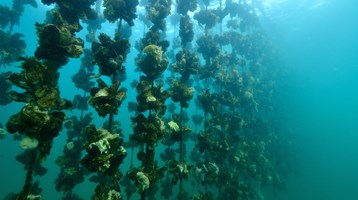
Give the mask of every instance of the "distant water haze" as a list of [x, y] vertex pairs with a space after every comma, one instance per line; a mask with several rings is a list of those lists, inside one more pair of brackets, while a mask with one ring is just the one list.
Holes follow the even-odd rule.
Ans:
[[287, 107], [288, 122], [295, 134], [296, 142], [300, 164], [297, 176], [291, 178], [285, 194], [278, 199], [300, 200], [304, 199], [309, 200], [321, 199], [330, 200], [354, 200], [358, 199], [358, 88], [358, 12], [356, 12], [358, 1], [349, 0], [305, 1], [294, 0], [296, 1], [281, 1], [276, 6], [272, 5], [266, 14], [271, 19], [266, 25], [279, 46], [287, 70], [281, 78], [285, 84], [280, 92], [285, 96]]

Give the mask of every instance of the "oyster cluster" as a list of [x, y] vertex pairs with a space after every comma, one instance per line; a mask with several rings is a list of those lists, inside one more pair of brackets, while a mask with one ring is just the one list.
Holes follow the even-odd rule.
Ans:
[[89, 104], [95, 108], [99, 115], [99, 116], [104, 117], [107, 115], [112, 113], [115, 114], [118, 112], [118, 109], [124, 99], [126, 95], [126, 94], [125, 90], [121, 90], [119, 89], [120, 83], [121, 82], [117, 81], [110, 86], [107, 85], [103, 80], [99, 79], [97, 80], [98, 86], [99, 87], [93, 87], [91, 90], [91, 96], [88, 101]]

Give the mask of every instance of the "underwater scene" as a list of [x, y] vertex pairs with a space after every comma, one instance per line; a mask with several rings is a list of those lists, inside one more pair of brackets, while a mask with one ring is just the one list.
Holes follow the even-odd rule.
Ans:
[[9, 200], [146, 200], [319, 200], [358, 200], [358, 1], [352, 0], [0, 0], [0, 199]]

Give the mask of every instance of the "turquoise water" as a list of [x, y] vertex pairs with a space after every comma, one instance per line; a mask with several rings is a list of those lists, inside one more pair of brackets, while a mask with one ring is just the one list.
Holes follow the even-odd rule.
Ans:
[[[294, 172], [289, 176], [284, 190], [275, 195], [268, 192], [264, 199], [299, 200], [305, 199], [310, 200], [322, 199], [329, 200], [358, 200], [358, 144], [358, 27], [358, 1], [350, 0], [321, 0], [311, 1], [289, 0], [274, 0], [261, 2], [257, 0], [257, 6], [261, 13], [261, 21], [262, 25], [278, 50], [280, 57], [279, 65], [282, 70], [279, 74], [277, 92], [278, 96], [276, 104], [281, 104], [282, 126], [288, 128], [294, 151], [292, 156], [296, 161], [297, 165]], [[0, 199], [12, 192], [20, 192], [24, 180], [25, 174], [24, 167], [13, 158], [22, 151], [17, 143], [10, 135], [5, 138], [0, 141], [0, 186]], [[61, 154], [66, 138], [65, 134], [60, 134], [55, 140], [51, 153], [43, 164], [49, 170], [45, 176], [34, 178], [39, 181], [43, 189], [42, 196], [46, 199], [61, 199], [61, 194], [55, 190], [54, 183], [60, 169], [55, 163], [56, 157]], [[25, 55], [32, 56], [37, 46], [37, 42], [34, 23], [43, 21], [45, 17], [45, 11], [50, 8], [39, 3], [38, 8], [26, 6], [19, 25], [14, 27], [14, 32], [24, 33], [27, 46]], [[62, 97], [71, 99], [73, 94], [82, 93], [71, 84], [71, 76], [80, 64], [79, 59], [72, 59], [69, 63], [60, 69], [61, 76], [59, 82]], [[0, 122], [5, 125], [9, 116], [18, 112], [22, 105], [19, 102], [0, 107]], [[90, 199], [95, 187], [92, 183], [86, 182], [77, 186], [74, 192], [85, 199]], [[127, 66], [134, 66], [134, 59], [138, 52], [131, 46], [131, 53], [127, 58]], [[115, 118], [123, 122], [128, 121], [128, 115], [123, 105], [119, 113], [126, 113]], [[138, 74], [134, 73], [134, 68], [127, 69], [128, 79], [138, 79]], [[122, 123], [122, 128], [125, 133], [131, 133], [133, 128], [130, 123]], [[129, 90], [124, 105], [130, 100], [135, 98], [135, 90]], [[137, 30], [131, 38], [132, 44], [141, 37], [141, 31]], [[114, 33], [114, 27], [107, 23], [103, 25], [105, 32]], [[103, 118], [95, 118], [95, 122], [99, 124], [103, 122]], [[7, 1], [1, 0], [0, 5], [12, 5]], [[125, 81], [122, 86], [129, 88], [130, 81]], [[84, 30], [77, 35], [83, 38], [85, 34]], [[1, 73], [11, 68], [0, 68]], [[128, 167], [128, 162], [123, 165]], [[78, 114], [77, 110], [72, 114]]]
[[289, 105], [288, 118], [293, 127], [298, 143], [298, 150], [301, 160], [300, 171], [297, 177], [293, 178], [290, 182], [287, 193], [282, 199], [346, 199], [352, 200], [358, 198], [358, 193], [355, 187], [358, 183], [358, 175], [356, 171], [358, 164], [358, 135], [357, 113], [358, 109], [358, 63], [357, 59], [358, 35], [357, 13], [355, 9], [358, 5], [356, 1], [331, 1], [316, 1], [320, 4], [314, 6], [315, 2], [309, 3], [301, 7], [301, 1], [286, 1], [292, 3], [282, 4], [286, 7], [279, 9], [284, 15], [276, 18], [272, 24], [277, 35], [277, 41], [281, 43], [287, 68], [287, 72], [282, 79], [286, 79], [287, 87], [283, 88]]

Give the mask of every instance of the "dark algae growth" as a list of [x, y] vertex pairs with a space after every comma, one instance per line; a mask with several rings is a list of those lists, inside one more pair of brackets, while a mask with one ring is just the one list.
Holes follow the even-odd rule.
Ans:
[[[285, 187], [285, 180], [294, 170], [290, 146], [291, 142], [279, 122], [280, 103], [275, 102], [277, 76], [282, 72], [276, 47], [260, 23], [260, 12], [251, 1], [240, 0], [39, 0], [13, 0], [12, 4], [0, 5], [0, 104], [5, 118], [1, 125], [1, 138], [20, 145], [21, 150], [15, 158], [22, 167], [16, 178], [17, 191], [2, 189], [1, 198], [17, 200], [48, 199], [78, 200], [82, 199], [105, 200], [135, 199], [224, 200], [236, 199], [249, 200], [274, 199]], [[30, 9], [41, 15], [44, 21], [31, 21], [37, 44], [32, 53], [27, 51], [27, 30], [22, 29], [24, 12]], [[1, 157], [2, 162], [8, 162]]]

